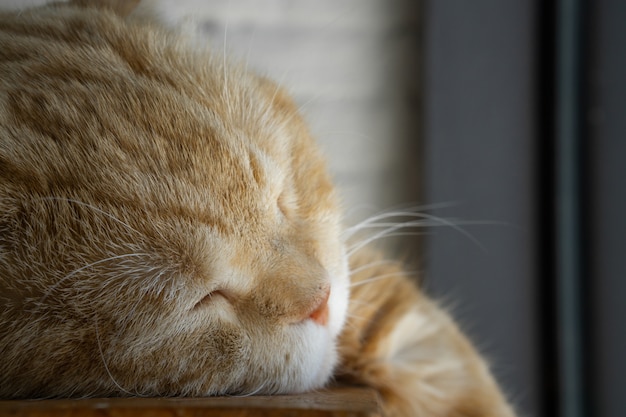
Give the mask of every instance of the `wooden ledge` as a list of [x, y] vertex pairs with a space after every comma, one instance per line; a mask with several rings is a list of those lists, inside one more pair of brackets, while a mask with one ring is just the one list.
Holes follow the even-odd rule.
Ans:
[[144, 416], [165, 417], [250, 417], [254, 416], [271, 417], [303, 416], [308, 417], [377, 417], [381, 416], [378, 394], [370, 388], [338, 387], [317, 392], [295, 395], [234, 397], [184, 398], [116, 398], [65, 400], [34, 400], [0, 401], [0, 416], [41, 417], [76, 417], [80, 416], [95, 417], [140, 417]]

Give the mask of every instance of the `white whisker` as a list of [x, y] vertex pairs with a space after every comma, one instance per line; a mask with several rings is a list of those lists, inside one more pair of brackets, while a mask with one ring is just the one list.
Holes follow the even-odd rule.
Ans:
[[325, 130], [327, 131], [321, 130], [323, 131], [316, 131], [317, 134], [324, 137], [331, 137], [335, 135], [348, 135], [355, 136], [370, 140], [376, 139], [372, 136], [362, 133], [363, 132], [344, 130]]
[[100, 355], [105, 369], [108, 375], [113, 383], [120, 391], [125, 393], [131, 396], [141, 396], [137, 393], [133, 393], [123, 388], [116, 380], [113, 376], [107, 364], [106, 358], [105, 358], [101, 344], [99, 331], [98, 326], [97, 315], [94, 319], [96, 335], [96, 339]]
[[230, 396], [239, 398], [244, 397], [248, 397], [256, 395], [265, 390], [268, 381], [264, 381], [260, 386], [253, 390], [245, 393], [240, 394], [230, 395]]
[[356, 287], [374, 282], [385, 279], [394, 278], [399, 278], [403, 276], [409, 276], [417, 274], [417, 271], [397, 271], [392, 273], [384, 274], [350, 284], [350, 288]]
[[344, 230], [344, 233], [351, 234], [353, 230], [359, 230], [364, 225], [381, 220], [399, 217], [416, 217], [424, 218], [421, 214], [424, 210], [430, 210], [449, 206], [452, 203], [442, 203], [440, 204], [435, 204], [409, 207], [405, 208], [401, 211], [394, 209], [385, 210], [374, 215], [366, 218], [358, 223]]
[[428, 232], [398, 232], [386, 234], [372, 238], [368, 239], [360, 244], [352, 246], [348, 248], [348, 256], [352, 256], [360, 250], [377, 240], [393, 238], [402, 237], [412, 237], [428, 235]]
[[[445, 227], [450, 227], [450, 224], [443, 224], [440, 222], [434, 222], [431, 220], [411, 220], [413, 221], [395, 222], [385, 222], [365, 224], [360, 226], [360, 229], [351, 231], [352, 235], [364, 230], [382, 228], [391, 228], [400, 225], [407, 228], [422, 228]], [[503, 224], [498, 222], [478, 221], [460, 221], [453, 219], [447, 219], [449, 223], [453, 224], [455, 226], [482, 225], [494, 225]]]
[[[372, 236], [364, 241], [354, 246], [348, 253], [350, 255], [375, 240], [385, 237], [398, 236], [398, 234], [394, 232], [402, 228], [420, 226], [432, 226], [437, 225], [450, 227], [466, 237], [484, 251], [487, 250], [477, 239], [464, 229], [462, 228], [455, 221], [424, 213], [399, 211], [395, 212], [388, 212], [377, 215], [365, 220], [354, 226], [343, 231], [348, 237], [361, 230], [368, 228], [370, 224], [374, 224], [379, 220], [397, 217], [417, 217], [421, 220], [414, 220], [397, 223], [389, 223], [377, 227], [384, 227], [388, 225], [386, 229], [376, 233]], [[433, 224], [428, 223], [425, 221], [433, 222]], [[472, 224], [478, 224], [473, 221]], [[480, 224], [485, 224], [485, 222], [481, 222]]]
[[347, 253], [348, 257], [353, 255], [368, 245], [377, 240], [391, 238], [395, 237], [418, 236], [423, 236], [426, 232], [392, 232], [401, 228], [402, 227], [396, 228], [389, 228], [392, 230], [385, 230], [374, 235], [349, 247]]
[[41, 197], [41, 199], [46, 200], [59, 201], [63, 201], [79, 205], [90, 209], [105, 216], [118, 223], [124, 226], [128, 229], [140, 235], [142, 234], [125, 222], [121, 220], [115, 216], [91, 204], [83, 202], [79, 200], [69, 198], [61, 197], [49, 196], [47, 197]]
[[281, 77], [277, 83], [276, 82], [276, 87], [269, 101], [270, 105], [273, 105], [275, 99], [283, 84], [285, 78], [291, 69], [292, 68], [288, 68], [282, 73]]
[[127, 253], [129, 254], [124, 254], [105, 258], [88, 264], [76, 269], [65, 276], [50, 287], [42, 297], [39, 302], [43, 304], [49, 295], [64, 282], [80, 272], [96, 265], [115, 260], [131, 257], [150, 256], [150, 254], [146, 253]]
[[[317, 100], [318, 100], [324, 95], [320, 94], [318, 94], [310, 98], [299, 106], [297, 114], [302, 114], [304, 109], [309, 105]], [[290, 120], [289, 118], [288, 122]]]
[[350, 276], [351, 276], [360, 272], [367, 269], [376, 267], [378, 266], [391, 264], [400, 265], [400, 262], [393, 260], [380, 260], [378, 261], [372, 262], [361, 266], [353, 270], [350, 270]]

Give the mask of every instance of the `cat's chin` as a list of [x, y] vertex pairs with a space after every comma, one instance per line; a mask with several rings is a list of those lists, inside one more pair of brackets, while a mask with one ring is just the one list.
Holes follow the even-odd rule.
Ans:
[[321, 327], [310, 322], [305, 324], [307, 337], [302, 337], [304, 348], [301, 354], [303, 359], [297, 368], [300, 377], [295, 380], [288, 381], [285, 385], [284, 393], [295, 393], [309, 391], [315, 389], [321, 388], [328, 383], [338, 361], [338, 355], [336, 349], [336, 336], [330, 328]]
[[250, 346], [251, 351], [236, 367], [227, 372], [219, 372], [213, 376], [213, 383], [206, 387], [200, 380], [197, 387], [190, 386], [184, 389], [185, 395], [202, 396], [227, 395], [268, 395], [300, 393], [322, 388], [329, 382], [339, 359], [336, 347], [336, 339], [327, 326], [321, 326], [311, 321], [306, 321], [284, 329], [283, 333], [275, 333], [270, 343], [264, 346]]

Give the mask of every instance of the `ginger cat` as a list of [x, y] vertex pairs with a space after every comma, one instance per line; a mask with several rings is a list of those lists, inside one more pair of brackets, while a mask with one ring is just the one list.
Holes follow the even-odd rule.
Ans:
[[[274, 83], [220, 59], [170, 30], [132, 14], [138, 1], [74, 1], [0, 14], [0, 399], [102, 396], [189, 396], [294, 393], [320, 388], [331, 382], [364, 384], [379, 391], [388, 416], [514, 416], [479, 354], [440, 308], [419, 291], [398, 265], [382, 261], [384, 256], [367, 247], [348, 256], [338, 200], [324, 161], [291, 99]], [[395, 275], [394, 279], [375, 279], [383, 275]]]

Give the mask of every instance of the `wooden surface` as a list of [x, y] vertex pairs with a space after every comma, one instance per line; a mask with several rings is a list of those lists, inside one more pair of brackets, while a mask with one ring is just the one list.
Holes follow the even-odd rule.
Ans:
[[59, 400], [0, 401], [0, 416], [41, 417], [72, 417], [77, 416], [96, 417], [114, 417], [141, 416], [167, 417], [171, 416], [182, 417], [250, 417], [254, 416], [273, 417], [301, 416], [308, 417], [373, 417], [380, 416], [378, 397], [375, 391], [365, 388], [342, 387], [317, 392], [298, 395], [194, 398], [120, 398]]

